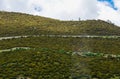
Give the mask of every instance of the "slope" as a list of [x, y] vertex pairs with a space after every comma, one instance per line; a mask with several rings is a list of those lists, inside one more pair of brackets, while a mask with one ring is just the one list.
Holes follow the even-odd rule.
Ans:
[[7, 36], [24, 35], [30, 35], [47, 34], [59, 34], [74, 35], [72, 34], [77, 35], [120, 35], [120, 27], [119, 27], [115, 25], [114, 24], [99, 20], [95, 20], [79, 21], [62, 21], [49, 18], [47, 18], [39, 16], [35, 16], [27, 14], [11, 12], [5, 12], [1, 11], [0, 14], [0, 36]]

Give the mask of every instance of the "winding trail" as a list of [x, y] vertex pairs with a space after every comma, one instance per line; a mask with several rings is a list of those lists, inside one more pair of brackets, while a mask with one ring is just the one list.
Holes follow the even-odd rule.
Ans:
[[16, 38], [14, 39], [21, 38], [34, 37], [39, 37], [43, 36], [52, 37], [59, 37], [70, 38], [68, 37], [77, 38], [111, 38], [109, 39], [114, 38], [120, 38], [120, 36], [103, 36], [89, 35], [26, 35], [24, 36], [14, 36], [4, 37], [0, 37], [0, 40], [8, 39], [12, 39]]
[[13, 51], [23, 49], [27, 50], [32, 48], [28, 47], [15, 47], [13, 48], [0, 50], [0, 53], [5, 52]]
[[[21, 38], [34, 37], [39, 37], [43, 36], [44, 38], [44, 36], [51, 37], [57, 37], [70, 38], [102, 38], [107, 39], [105, 38], [111, 39], [112, 38], [113, 39], [120, 38], [120, 36], [103, 36], [89, 35], [26, 35], [24, 36], [14, 36], [4, 37], [0, 37], [0, 42], [1, 40], [10, 39], [16, 39]], [[74, 52], [73, 51], [72, 55], [77, 54], [81, 56], [92, 56], [90, 55], [95, 56], [100, 56], [108, 58], [106, 57], [110, 56], [115, 57], [120, 57], [120, 55], [106, 54], [103, 55], [101, 52], [100, 54], [94, 53], [89, 53], [91, 52], [86, 53]], [[17, 49], [31, 49], [28, 47], [14, 47], [14, 48], [2, 50], [0, 50], [0, 54], [2, 52], [13, 51]]]
[[[117, 55], [113, 54], [108, 54], [100, 53], [86, 52], [72, 52], [71, 55], [74, 56], [75, 54], [83, 57], [102, 57], [106, 58], [110, 57], [115, 58], [119, 58], [120, 60], [120, 54]], [[23, 47], [15, 47], [13, 48], [0, 50], [0, 53], [5, 52], [13, 51], [18, 50], [22, 50], [20, 49], [24, 50], [37, 49], [37, 48]], [[70, 52], [65, 52], [68, 54], [70, 54]]]

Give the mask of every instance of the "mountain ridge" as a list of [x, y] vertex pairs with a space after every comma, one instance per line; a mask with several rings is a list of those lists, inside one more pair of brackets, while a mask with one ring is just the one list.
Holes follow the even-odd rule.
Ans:
[[35, 35], [39, 34], [37, 35], [44, 34], [52, 34], [59, 35], [57, 34], [64, 35], [62, 34], [69, 35], [118, 35], [119, 37], [120, 33], [120, 27], [117, 26], [109, 22], [107, 22], [100, 20], [91, 20], [81, 21], [83, 20], [79, 21], [62, 21], [54, 19], [38, 16], [36, 16], [28, 14], [12, 12], [4, 12], [0, 11], [0, 36], [7, 36], [24, 35]]

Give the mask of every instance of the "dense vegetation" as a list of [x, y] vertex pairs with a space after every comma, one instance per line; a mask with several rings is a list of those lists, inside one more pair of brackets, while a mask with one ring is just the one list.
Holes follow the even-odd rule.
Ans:
[[102, 57], [83, 57], [76, 54], [72, 56], [72, 52], [78, 51], [81, 52], [91, 52], [100, 53], [113, 54], [120, 55], [120, 49], [119, 51], [120, 43], [120, 38], [113, 38], [109, 39], [101, 38], [73, 38], [49, 37], [43, 36], [41, 37], [33, 37], [14, 39], [9, 39], [0, 41], [0, 49], [7, 49], [15, 47], [27, 47], [34, 48], [36, 49], [26, 50], [19, 50], [7, 52], [0, 53], [0, 67], [2, 73], [1, 74], [1, 78], [10, 78], [17, 77], [20, 75], [34, 79], [34, 78], [39, 79], [47, 78], [48, 79], [71, 79], [72, 76], [73, 78], [73, 79], [85, 77], [89, 78], [106, 79], [111, 79], [115, 77], [119, 77], [120, 76], [119, 72], [120, 73], [119, 69], [120, 67], [120, 60], [116, 58], [110, 57], [106, 58]]
[[[120, 69], [119, 71], [120, 67], [120, 59], [112, 58], [97, 58], [89, 62], [87, 63], [89, 63], [89, 67], [91, 70], [90, 75], [91, 73], [92, 77], [94, 77], [100, 79], [119, 79], [120, 77]], [[114, 78], [116, 76], [118, 76], [118, 78]], [[111, 78], [112, 76], [113, 78]]]
[[70, 56], [67, 54], [63, 54], [59, 52], [56, 50], [50, 50], [42, 49], [36, 50], [30, 49], [32, 50], [19, 50], [7, 52], [0, 53], [0, 79], [15, 79], [20, 76], [24, 77], [28, 77], [32, 79], [69, 79], [69, 78], [71, 75], [70, 71], [71, 65]]
[[0, 36], [6, 36], [23, 35], [27, 35], [50, 34], [74, 34], [91, 35], [120, 35], [120, 28], [111, 23], [106, 22], [99, 20], [95, 20], [79, 21], [61, 21], [53, 19], [37, 16], [30, 15], [26, 14], [19, 13], [7, 12], [0, 12]]
[[[120, 38], [98, 38], [100, 37], [91, 38], [81, 37], [83, 38], [73, 37], [75, 38], [69, 37], [50, 37], [45, 35], [52, 35], [50, 34], [57, 35], [55, 34], [62, 35], [106, 35], [104, 36], [111, 35], [116, 35], [120, 36], [120, 28], [115, 25], [111, 23], [98, 20], [76, 21], [62, 21], [43, 17], [39, 16], [35, 16], [21, 13], [7, 12], [2, 12], [4, 11], [0, 12], [0, 37], [4, 36], [8, 36], [31, 35], [31, 36], [24, 38], [25, 37], [17, 38], [0, 40], [0, 79], [14, 79], [22, 77], [30, 79], [95, 79], [119, 79], [120, 77], [120, 57], [114, 57], [120, 55]], [[100, 55], [101, 53], [105, 55], [113, 55], [113, 57], [111, 56], [97, 56], [88, 54], [85, 56], [80, 55], [80, 53], [86, 53], [91, 51], [93, 55], [94, 54]], [[17, 47], [27, 47], [31, 49], [18, 49], [7, 51], [2, 52], [2, 50], [10, 49]], [[33, 37], [32, 35], [40, 35], [42, 34], [46, 36]]]
[[0, 49], [4, 49], [16, 47], [24, 47], [39, 48], [44, 48], [57, 49], [61, 49], [71, 51], [89, 52], [100, 53], [116, 54], [120, 54], [120, 49], [119, 51], [120, 43], [120, 38], [113, 38], [109, 39], [101, 38], [74, 38], [68, 37], [70, 38], [58, 37], [49, 37], [43, 36], [41, 37], [30, 37], [26, 38], [12, 39], [4, 40], [0, 41]]

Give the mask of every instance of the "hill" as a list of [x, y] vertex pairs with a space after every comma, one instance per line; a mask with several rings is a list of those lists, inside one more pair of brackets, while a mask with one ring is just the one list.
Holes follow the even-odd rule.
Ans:
[[[32, 37], [15, 39], [11, 39], [1, 40], [0, 43], [0, 51], [9, 49], [14, 48], [14, 50], [12, 50], [0, 52], [0, 79], [15, 79], [19, 77], [28, 77], [31, 79], [87, 79], [89, 78], [80, 78], [85, 76], [88, 77], [92, 77], [90, 78], [88, 79], [117, 79], [112, 77], [116, 77], [120, 78], [120, 54], [120, 49], [119, 51], [120, 43], [120, 39], [118, 38], [104, 39], [106, 38], [76, 38], [48, 37], [44, 36], [42, 37]], [[85, 56], [80, 55], [80, 53], [77, 54], [76, 52], [87, 53], [89, 53]], [[18, 50], [18, 47], [30, 47], [30, 49], [25, 49], [19, 48]], [[90, 54], [90, 52], [97, 53], [97, 55]], [[103, 54], [104, 56], [100, 56], [100, 54]], [[109, 54], [112, 54], [114, 57], [113, 57]], [[110, 55], [108, 57], [104, 55]], [[114, 56], [119, 56], [118, 58]]]
[[27, 14], [11, 12], [5, 12], [1, 11], [0, 14], [0, 36], [7, 36], [24, 35], [30, 35], [47, 34], [57, 34], [76, 35], [74, 34], [79, 35], [120, 35], [120, 27], [117, 26], [111, 23], [106, 22], [101, 20], [95, 20], [79, 21], [62, 21], [49, 18], [47, 18], [39, 16], [35, 16]]
[[[34, 50], [30, 49], [32, 50], [19, 50], [7, 52], [0, 53], [0, 79], [24, 79], [24, 78], [19, 78], [20, 77], [24, 77], [27, 79], [31, 78], [29, 79], [69, 79], [70, 73], [69, 74], [71, 65], [70, 58], [70, 56], [66, 54], [63, 54], [57, 53], [57, 51], [48, 50], [50, 51], [41, 50]], [[29, 77], [29, 78], [26, 78], [26, 77]], [[5, 62], [6, 61], [8, 62]]]
[[[40, 16], [35, 16], [27, 14], [10, 12], [0, 12], [0, 66], [0, 79], [80, 79], [114, 79], [120, 78], [120, 49], [119, 51], [120, 43], [120, 37], [115, 37], [116, 36], [111, 37], [107, 36], [107, 35], [118, 35], [120, 36], [120, 27], [114, 25], [114, 24], [100, 20], [75, 21], [62, 21], [54, 19], [42, 17]], [[68, 36], [77, 35], [100, 35], [96, 37], [68, 37], [59, 37], [61, 35], [70, 35]], [[16, 35], [18, 36], [15, 38], [11, 38], [9, 37], [15, 36]], [[20, 38], [16, 38], [19, 37], [18, 35], [21, 35]], [[10, 36], [8, 37], [1, 37], [3, 36]], [[7, 38], [9, 39], [1, 39], [3, 38]], [[101, 35], [106, 35], [106, 36], [100, 36]], [[54, 35], [59, 34], [58, 36]], [[30, 35], [31, 36], [26, 36], [26, 35]], [[44, 35], [39, 35], [42, 34]]]

